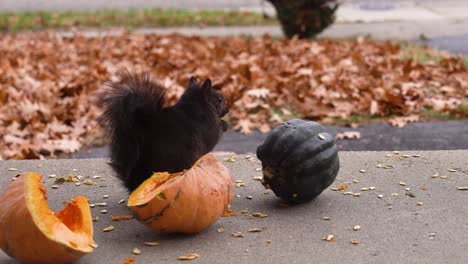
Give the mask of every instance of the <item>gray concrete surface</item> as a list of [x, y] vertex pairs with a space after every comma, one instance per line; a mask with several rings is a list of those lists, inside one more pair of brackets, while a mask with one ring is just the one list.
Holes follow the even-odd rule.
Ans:
[[[360, 183], [350, 183], [347, 191], [362, 193], [356, 197], [327, 189], [312, 202], [296, 206], [283, 207], [278, 199], [252, 178], [261, 174], [255, 170], [260, 166], [258, 161], [249, 161], [241, 154], [235, 163], [224, 163], [231, 169], [234, 180], [243, 180], [247, 186], [235, 189], [236, 196], [231, 209], [237, 212], [249, 207], [249, 214], [256, 212], [268, 214], [266, 218], [249, 218], [245, 215], [223, 218], [202, 233], [190, 236], [160, 234], [151, 231], [135, 220], [120, 222], [108, 221], [114, 215], [122, 215], [131, 213], [124, 204], [118, 204], [118, 200], [127, 198], [126, 192], [112, 174], [104, 159], [27, 161], [0, 161], [0, 190], [4, 189], [14, 175], [23, 171], [39, 171], [45, 175], [54, 174], [58, 176], [81, 175], [87, 178], [96, 175], [102, 175], [95, 186], [77, 186], [66, 182], [57, 189], [51, 189], [53, 181], [45, 182], [51, 207], [57, 209], [62, 206], [62, 202], [78, 194], [86, 195], [93, 202], [106, 202], [109, 213], [105, 215], [100, 214], [101, 206], [91, 209], [94, 216], [99, 216], [101, 221], [94, 223], [95, 239], [99, 246], [94, 252], [82, 258], [77, 264], [110, 264], [121, 263], [126, 257], [132, 257], [132, 248], [139, 247], [142, 252], [134, 263], [180, 263], [176, 257], [194, 252], [201, 255], [193, 263], [346, 263], [465, 263], [468, 258], [468, 191], [459, 191], [456, 187], [468, 185], [468, 151], [431, 151], [421, 152], [409, 151], [387, 157], [388, 152], [340, 152], [341, 168], [337, 179], [331, 188], [359, 179]], [[145, 247], [142, 241], [158, 241], [162, 244], [157, 247]], [[0, 264], [16, 263], [0, 252]], [[321, 238], [332, 233], [337, 242], [326, 242]], [[100, 230], [111, 224], [115, 226], [115, 231], [105, 233]], [[394, 169], [382, 169], [375, 166], [380, 163], [391, 164]], [[245, 238], [236, 238], [230, 234], [237, 231], [245, 233]], [[266, 228], [260, 233], [248, 233], [249, 228]], [[362, 187], [376, 186], [374, 191], [359, 191]], [[417, 154], [421, 157], [402, 158], [403, 154]], [[436, 172], [449, 178], [431, 178]], [[352, 231], [354, 225], [361, 225], [361, 231]], [[360, 243], [356, 245], [349, 243], [353, 239], [359, 239]], [[404, 188], [410, 188], [413, 197], [409, 196]], [[225, 229], [224, 233], [215, 232], [220, 227]], [[359, 173], [359, 169], [366, 169], [367, 173]], [[108, 199], [102, 199], [105, 194], [111, 195]], [[404, 182], [407, 186], [401, 186], [398, 182]], [[250, 194], [254, 199], [245, 199]], [[8, 171], [13, 167], [19, 171]], [[332, 220], [322, 220], [326, 216]], [[415, 204], [422, 201], [421, 207]], [[452, 168], [457, 172], [448, 172]], [[384, 198], [377, 198], [380, 193]]]

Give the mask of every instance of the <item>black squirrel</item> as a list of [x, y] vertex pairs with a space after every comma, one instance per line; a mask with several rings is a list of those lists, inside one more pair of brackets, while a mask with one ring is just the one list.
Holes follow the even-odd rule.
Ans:
[[110, 148], [111, 166], [129, 191], [135, 190], [138, 186], [155, 172], [166, 171], [172, 173], [182, 171], [191, 167], [195, 161], [213, 149], [228, 126], [227, 122], [221, 119], [229, 111], [222, 94], [211, 87], [211, 82], [208, 78], [201, 85], [194, 76], [189, 81], [187, 89], [175, 105], [165, 108], [165, 88], [156, 81], [151, 80], [148, 73], [132, 73], [126, 72], [121, 75], [119, 81], [109, 82], [101, 97], [100, 102], [104, 110], [100, 119], [111, 141]]

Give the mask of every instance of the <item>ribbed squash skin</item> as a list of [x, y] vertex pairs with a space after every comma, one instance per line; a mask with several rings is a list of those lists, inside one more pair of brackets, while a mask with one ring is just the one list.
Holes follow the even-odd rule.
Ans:
[[257, 157], [261, 160], [263, 169], [263, 179], [262, 183], [266, 188], [271, 188], [277, 196], [289, 202], [298, 203], [309, 201], [316, 197], [334, 181], [339, 170], [339, 163], [338, 152], [332, 136], [324, 132], [324, 128], [316, 122], [294, 119], [286, 122], [273, 129], [263, 144], [257, 148]]

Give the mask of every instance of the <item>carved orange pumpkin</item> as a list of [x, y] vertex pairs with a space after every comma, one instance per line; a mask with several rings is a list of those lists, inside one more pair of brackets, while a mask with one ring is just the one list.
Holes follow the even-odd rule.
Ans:
[[28, 172], [18, 176], [6, 189], [0, 196], [0, 247], [5, 253], [23, 263], [52, 263], [56, 264], [72, 262], [86, 254], [92, 252], [95, 245], [93, 238], [93, 230], [91, 214], [87, 199], [82, 196], [77, 196], [71, 201], [58, 213], [54, 213], [48, 208], [45, 187], [41, 184], [42, 175], [32, 172]]
[[216, 158], [213, 154], [207, 154], [202, 157], [188, 170], [172, 174], [166, 172], [156, 173], [139, 186], [130, 196], [128, 200], [128, 205], [136, 214], [138, 220], [153, 230], [164, 232], [197, 233], [205, 229], [218, 220], [222, 213], [228, 209], [233, 197], [233, 185], [231, 176], [229, 170], [220, 162]]

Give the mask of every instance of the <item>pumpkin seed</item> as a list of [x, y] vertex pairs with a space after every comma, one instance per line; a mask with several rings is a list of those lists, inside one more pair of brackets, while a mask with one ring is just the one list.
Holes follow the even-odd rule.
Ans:
[[325, 136], [321, 135], [323, 134], [318, 134], [318, 138], [322, 139], [320, 140], [325, 140], [326, 139]]
[[362, 181], [358, 179], [356, 179], [352, 181], [355, 183], [360, 183]]
[[423, 205], [423, 202], [416, 202], [416, 205], [421, 206]]
[[398, 196], [398, 193], [394, 192], [394, 193], [389, 194], [392, 196]]
[[92, 177], [94, 178], [92, 179], [98, 179], [102, 177], [98, 175], [96, 175]]
[[90, 208], [94, 208], [96, 205], [97, 204], [89, 204]]
[[343, 192], [343, 195], [353, 195], [353, 192]]
[[72, 169], [73, 172], [77, 172], [79, 170], [75, 169]]
[[462, 187], [457, 187], [457, 190], [468, 190], [468, 186], [460, 186]]
[[439, 173], [437, 173], [433, 175], [432, 174], [431, 178], [438, 178], [439, 177]]
[[266, 244], [267, 243], [269, 244], [273, 242], [270, 240], [266, 240]]
[[331, 188], [332, 191], [338, 191], [338, 188]]
[[121, 204], [125, 202], [125, 199], [122, 199], [118, 201], [118, 204]]
[[256, 212], [252, 214], [253, 217], [264, 218], [269, 216], [266, 214], [261, 213], [257, 212]]
[[368, 172], [364, 169], [359, 170], [360, 173], [364, 173]]
[[52, 185], [51, 188], [53, 189], [57, 189], [60, 187], [57, 185]]
[[234, 232], [233, 234], [232, 232], [232, 236], [237, 237], [244, 237], [245, 235], [241, 232]]
[[144, 242], [145, 245], [150, 246], [159, 246], [160, 244], [160, 242]]
[[247, 198], [245, 199], [251, 199], [249, 200], [253, 199], [253, 197], [249, 195], [245, 197]]
[[410, 188], [406, 187], [408, 188], [405, 188], [406, 191], [410, 191]]
[[448, 179], [448, 176], [444, 175], [443, 175], [438, 178], [444, 179]]
[[372, 186], [368, 188], [371, 190], [375, 190], [377, 188], [373, 186]]
[[413, 154], [412, 157], [419, 157], [421, 156], [417, 154]]
[[115, 227], [111, 225], [112, 226], [108, 226], [103, 229], [103, 232], [109, 232], [114, 230], [115, 228]]
[[88, 245], [93, 248], [95, 249], [98, 248], [98, 244], [93, 243], [89, 243]]
[[328, 235], [327, 235], [321, 239], [329, 242], [336, 242], [336, 238], [335, 240], [334, 235], [330, 234]]
[[381, 194], [380, 195], [379, 193], [378, 198], [383, 198], [385, 196]]
[[406, 154], [401, 156], [404, 158], [410, 158], [410, 155]]
[[362, 228], [361, 227], [360, 225], [356, 225], [354, 226], [353, 227], [353, 231], [358, 231]]
[[253, 179], [258, 181], [262, 181], [263, 177], [261, 176], [256, 176], [254, 177], [253, 178]]
[[352, 244], [356, 245], [360, 243], [360, 240], [358, 239], [351, 239], [350, 243], [351, 241], [351, 245]]
[[264, 230], [261, 228], [251, 228], [253, 229], [249, 229], [248, 232], [260, 232]]
[[397, 151], [393, 151], [393, 154], [397, 154], [397, 155], [401, 152]]
[[218, 233], [222, 233], [226, 230], [225, 229], [221, 227], [222, 228], [218, 228], [217, 231]]
[[133, 254], [136, 255], [140, 255], [142, 253], [140, 249], [136, 248], [135, 247], [132, 251]]
[[453, 169], [448, 169], [449, 172], [457, 172], [457, 170]]
[[103, 202], [101, 203], [96, 203], [96, 205], [102, 207], [107, 206], [107, 203]]
[[361, 193], [353, 193], [353, 196], [356, 197], [361, 196]]
[[8, 171], [18, 171], [18, 169], [16, 168], [8, 168]]
[[239, 187], [244, 187], [247, 185], [243, 182], [239, 183], [236, 183], [236, 186]]
[[73, 176], [69, 175], [66, 180], [68, 182], [78, 182], [78, 178], [77, 178]]
[[200, 255], [196, 253], [191, 253], [191, 254], [183, 256], [179, 256], [178, 259], [179, 260], [192, 260], [200, 257]]
[[368, 191], [371, 189], [368, 187], [363, 187], [365, 188], [361, 188], [361, 191]]
[[56, 174], [51, 174], [47, 176], [50, 178], [55, 178], [56, 176]]
[[91, 220], [93, 220], [93, 222], [97, 222], [101, 219], [97, 216]]
[[224, 158], [223, 161], [228, 162], [235, 162], [236, 160], [236, 156], [234, 156], [232, 157]]
[[331, 218], [327, 216], [325, 216], [321, 219], [326, 220], [331, 220]]
[[76, 186], [80, 186], [82, 184], [80, 182], [76, 182], [75, 185]]
[[88, 180], [84, 180], [83, 183], [87, 185], [94, 185], [94, 182], [92, 180], [86, 179]]
[[247, 159], [249, 159], [253, 156], [249, 155], [246, 155], [245, 158]]
[[109, 195], [103, 195], [104, 200], [105, 199], [109, 197]]
[[399, 182], [399, 185], [404, 186], [406, 186], [406, 183], [404, 182]]
[[256, 168], [255, 171], [261, 171], [263, 169], [259, 168]]
[[107, 214], [108, 211], [106, 210], [101, 210], [100, 213], [105, 214]]

